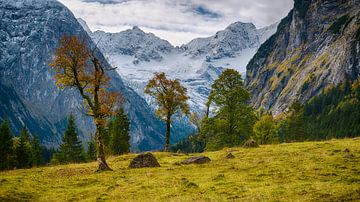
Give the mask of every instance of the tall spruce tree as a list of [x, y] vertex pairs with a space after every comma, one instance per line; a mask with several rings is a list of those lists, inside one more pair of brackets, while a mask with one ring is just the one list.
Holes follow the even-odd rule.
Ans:
[[37, 166], [41, 165], [42, 159], [42, 149], [40, 144], [39, 139], [37, 135], [34, 135], [34, 136], [31, 143], [32, 143], [32, 164], [33, 166]]
[[12, 142], [12, 137], [13, 137], [9, 124], [8, 120], [3, 120], [0, 127], [0, 170], [9, 169], [10, 167], [11, 161], [11, 157], [13, 152], [12, 147], [13, 143]]
[[24, 126], [20, 134], [19, 144], [17, 145], [15, 149], [16, 161], [17, 168], [28, 168], [32, 166], [32, 154], [31, 149], [30, 136], [26, 128]]
[[110, 146], [112, 153], [117, 155], [119, 154], [128, 153], [130, 150], [130, 142], [129, 144], [130, 138], [129, 132], [130, 128], [130, 122], [127, 116], [122, 108], [120, 109], [119, 109], [115, 117], [114, 117], [110, 120], [109, 125], [110, 142]]
[[77, 128], [75, 122], [74, 116], [71, 113], [68, 118], [67, 128], [64, 135], [63, 139], [63, 143], [60, 145], [60, 149], [59, 150], [54, 157], [60, 163], [76, 163], [83, 162], [87, 159], [85, 159], [83, 147], [81, 143], [78, 138]]
[[94, 138], [92, 136], [90, 142], [88, 142], [87, 158], [90, 161], [95, 161], [96, 159], [96, 143]]

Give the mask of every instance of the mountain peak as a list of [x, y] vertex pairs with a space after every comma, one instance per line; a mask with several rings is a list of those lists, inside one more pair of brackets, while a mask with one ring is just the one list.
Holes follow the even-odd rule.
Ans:
[[77, 18], [77, 20], [79, 23], [88, 34], [91, 34], [92, 32], [88, 26], [86, 22], [86, 21], [81, 18]]
[[143, 33], [146, 33], [142, 30], [137, 26], [133, 26], [132, 31]]
[[252, 23], [246, 23], [238, 21], [239, 22], [235, 22], [229, 25], [226, 29], [231, 29], [229, 30], [234, 29], [256, 29], [255, 25]]

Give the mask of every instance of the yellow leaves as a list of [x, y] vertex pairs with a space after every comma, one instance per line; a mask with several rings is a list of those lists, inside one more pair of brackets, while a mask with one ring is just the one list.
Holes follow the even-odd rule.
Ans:
[[60, 45], [56, 50], [54, 59], [50, 65], [55, 72], [54, 79], [58, 88], [73, 87], [78, 89], [84, 101], [84, 108], [88, 113], [88, 115], [93, 116], [98, 124], [103, 124], [103, 120], [107, 117], [114, 114], [114, 110], [115, 106], [120, 104], [124, 101], [120, 93], [106, 91], [106, 89], [109, 85], [110, 78], [106, 75], [103, 67], [93, 52], [89, 50], [84, 40], [80, 41], [76, 36], [70, 36], [64, 35], [60, 41]]
[[171, 116], [177, 112], [181, 112], [187, 114], [189, 113], [189, 107], [186, 101], [190, 98], [187, 95], [187, 89], [180, 84], [179, 80], [175, 79], [176, 80], [167, 79], [165, 73], [161, 72], [159, 73], [155, 73], [153, 78], [149, 81], [145, 88], [144, 93], [149, 95], [154, 98], [157, 102], [159, 106], [158, 110], [156, 111], [156, 115], [163, 118], [170, 114]]
[[102, 114], [104, 116], [109, 116], [114, 115], [117, 113], [113, 110], [115, 106], [117, 106], [121, 105], [124, 101], [124, 99], [120, 93], [116, 92], [107, 92], [103, 90], [99, 92], [100, 108], [100, 114]]

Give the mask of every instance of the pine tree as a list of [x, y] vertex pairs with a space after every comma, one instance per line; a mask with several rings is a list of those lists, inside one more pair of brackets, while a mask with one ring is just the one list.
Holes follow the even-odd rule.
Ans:
[[96, 159], [96, 145], [95, 140], [92, 136], [90, 142], [88, 142], [88, 144], [87, 157], [89, 161], [95, 161]]
[[113, 154], [119, 154], [128, 153], [130, 150], [130, 142], [129, 144], [130, 138], [129, 132], [130, 128], [130, 123], [128, 118], [123, 109], [121, 108], [117, 113], [115, 117], [111, 120], [110, 119], [109, 127], [109, 131], [111, 139], [110, 144], [111, 150]]
[[17, 168], [28, 168], [32, 166], [31, 161], [32, 157], [31, 150], [30, 136], [25, 127], [23, 127], [23, 128], [20, 135], [19, 141], [19, 145], [15, 148], [16, 162]]
[[37, 166], [41, 165], [42, 159], [42, 150], [41, 146], [39, 142], [39, 139], [37, 135], [34, 135], [32, 142], [32, 164], [33, 166]]
[[0, 170], [7, 169], [9, 169], [11, 165], [11, 156], [13, 152], [12, 147], [12, 134], [10, 128], [9, 123], [7, 120], [3, 120], [0, 127]]
[[71, 113], [68, 119], [67, 129], [66, 130], [63, 138], [63, 142], [60, 146], [60, 148], [58, 152], [54, 155], [54, 158], [60, 163], [73, 163], [84, 162], [85, 160], [84, 152], [83, 147], [81, 143], [82, 142], [78, 140], [77, 128], [76, 128], [74, 116]]

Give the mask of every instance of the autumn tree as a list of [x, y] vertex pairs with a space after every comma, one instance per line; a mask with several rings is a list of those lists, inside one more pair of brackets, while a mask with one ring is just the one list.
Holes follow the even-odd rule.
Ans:
[[64, 35], [60, 41], [60, 46], [56, 49], [54, 59], [51, 65], [55, 72], [54, 78], [55, 78], [57, 87], [63, 88], [70, 87], [78, 90], [84, 101], [84, 107], [88, 114], [88, 115], [93, 117], [96, 128], [96, 133], [95, 133], [97, 157], [98, 166], [98, 170], [111, 170], [106, 161], [104, 149], [103, 136], [106, 123], [108, 117], [114, 114], [114, 107], [120, 99], [120, 94], [115, 92], [110, 92], [108, 89], [110, 77], [106, 75], [106, 70], [112, 70], [115, 68], [106, 68], [96, 55], [95, 48], [90, 49], [88, 44], [84, 40], [80, 40], [75, 36], [70, 36]]
[[180, 84], [179, 80], [175, 79], [174, 80], [166, 78], [165, 73], [161, 72], [159, 73], [155, 73], [153, 78], [147, 83], [144, 93], [149, 95], [155, 99], [158, 105], [158, 109], [156, 111], [156, 115], [161, 119], [166, 121], [166, 136], [165, 151], [169, 151], [170, 147], [170, 129], [172, 120], [172, 116], [176, 113], [182, 114], [189, 114], [189, 106], [186, 101], [190, 98], [187, 95], [187, 89]]

